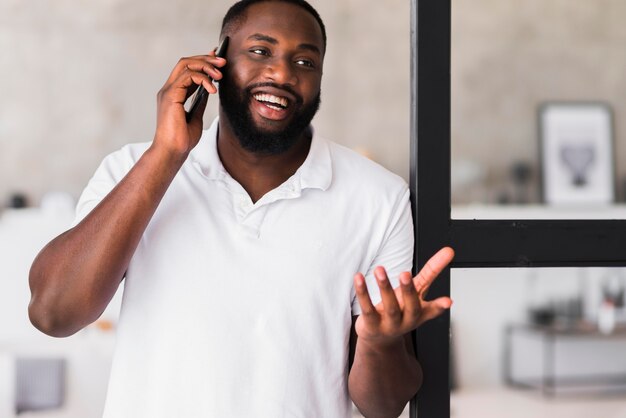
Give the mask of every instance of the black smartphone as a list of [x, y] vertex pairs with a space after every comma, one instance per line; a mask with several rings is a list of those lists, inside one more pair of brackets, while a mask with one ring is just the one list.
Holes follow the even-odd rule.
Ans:
[[[208, 95], [208, 93], [204, 87], [200, 85], [195, 92], [191, 101], [191, 105], [189, 109], [186, 114], [186, 121], [189, 122], [192, 116], [197, 110], [198, 105], [204, 97]], [[227, 35], [222, 41], [218, 47], [216, 51], [216, 56], [224, 58], [225, 56], [229, 41], [229, 37]]]

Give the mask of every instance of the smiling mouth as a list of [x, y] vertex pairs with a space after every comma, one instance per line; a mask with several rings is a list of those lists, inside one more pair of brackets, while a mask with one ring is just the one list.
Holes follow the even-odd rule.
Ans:
[[287, 98], [273, 95], [265, 93], [253, 94], [254, 99], [268, 107], [274, 110], [285, 110], [289, 105], [289, 101]]

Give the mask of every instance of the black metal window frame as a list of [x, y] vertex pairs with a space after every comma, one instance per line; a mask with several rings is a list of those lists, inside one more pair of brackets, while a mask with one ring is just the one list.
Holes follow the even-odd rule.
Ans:
[[[410, 181], [416, 240], [414, 266], [419, 270], [428, 258], [444, 245], [451, 245], [456, 250], [456, 257], [451, 267], [565, 267], [626, 266], [626, 220], [451, 220], [450, 177], [450, 125], [451, 93], [450, 82], [451, 0], [411, 0], [411, 156]], [[424, 383], [417, 396], [411, 401], [410, 414], [412, 418], [450, 418], [449, 364], [450, 317], [448, 313], [420, 327], [415, 333], [416, 351], [424, 372]], [[450, 272], [448, 268], [440, 277], [430, 291], [429, 298], [450, 294]]]

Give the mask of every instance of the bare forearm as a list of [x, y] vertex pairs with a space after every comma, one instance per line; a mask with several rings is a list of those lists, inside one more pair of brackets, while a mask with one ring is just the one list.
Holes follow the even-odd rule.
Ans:
[[66, 336], [74, 333], [98, 318], [115, 293], [146, 227], [173, 178], [184, 160], [184, 156], [175, 156], [152, 147], [140, 159], [127, 175], [80, 224], [55, 239], [42, 250], [33, 263], [30, 274], [31, 300], [28, 313], [34, 325], [45, 333], [56, 336]]
[[371, 418], [383, 418], [398, 417], [407, 403], [420, 387], [422, 377], [421, 369], [415, 357], [408, 350], [404, 341], [401, 337], [394, 343], [381, 347], [377, 347], [360, 340], [357, 343], [354, 361], [349, 376], [349, 389], [352, 400], [364, 416]]

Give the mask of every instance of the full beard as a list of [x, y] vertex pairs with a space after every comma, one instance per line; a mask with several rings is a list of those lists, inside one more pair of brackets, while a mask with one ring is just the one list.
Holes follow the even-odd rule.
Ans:
[[[245, 150], [255, 153], [269, 155], [274, 155], [283, 153], [290, 149], [301, 137], [305, 130], [309, 128], [311, 120], [318, 111], [321, 101], [321, 93], [319, 93], [310, 104], [303, 104], [301, 97], [294, 92], [290, 87], [277, 85], [273, 83], [256, 84], [244, 89], [237, 87], [225, 76], [220, 82], [219, 89], [220, 103], [240, 144]], [[253, 119], [250, 107], [250, 101], [254, 99], [251, 93], [252, 89], [263, 86], [271, 86], [288, 91], [297, 98], [296, 103], [290, 103], [290, 106], [297, 106], [287, 127], [281, 130], [273, 131], [257, 126]]]

